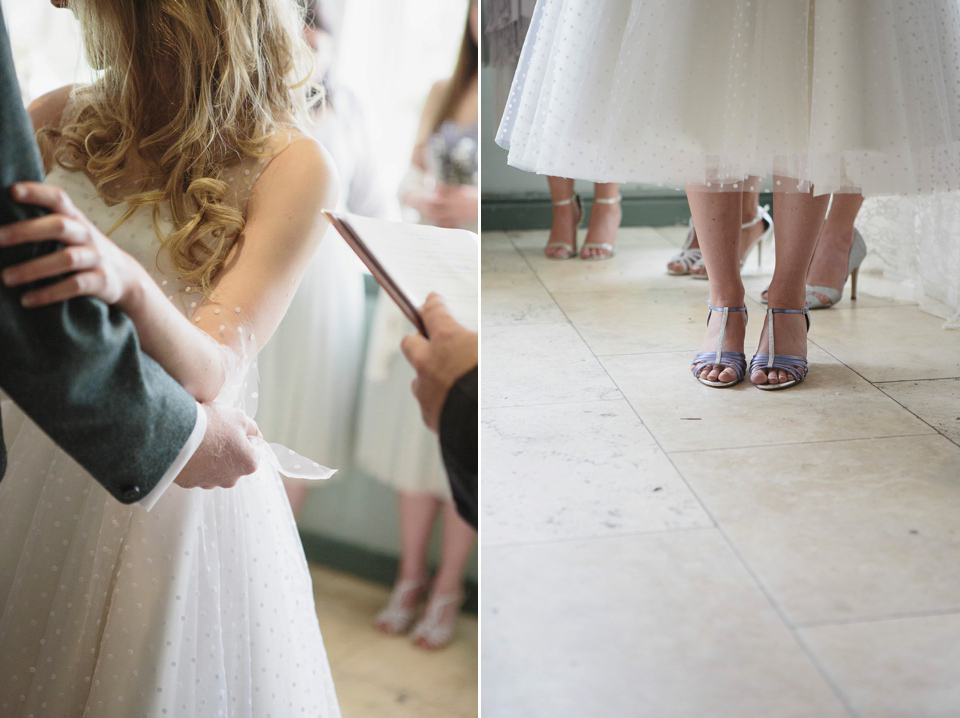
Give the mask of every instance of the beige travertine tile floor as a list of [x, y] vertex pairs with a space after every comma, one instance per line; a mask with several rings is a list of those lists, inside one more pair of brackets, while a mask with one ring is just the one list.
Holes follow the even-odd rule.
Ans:
[[[912, 304], [878, 296], [889, 282], [878, 275], [861, 276], [858, 302], [845, 298], [836, 308], [811, 313], [809, 378], [801, 386], [777, 393], [758, 392], [747, 382], [733, 389], [713, 390], [695, 383], [687, 369], [702, 337], [707, 283], [664, 274], [665, 263], [683, 240], [685, 228], [622, 229], [616, 258], [606, 262], [550, 261], [541, 254], [546, 232], [488, 233], [482, 237], [482, 438], [483, 560], [481, 641], [483, 718], [635, 717], [654, 718], [955, 718], [960, 714], [960, 335]], [[770, 250], [762, 267], [748, 264], [744, 272], [750, 315], [746, 353], [755, 350], [764, 310], [757, 298], [773, 270]]]
[[319, 621], [332, 671], [343, 718], [472, 718], [478, 715], [478, 654], [476, 617], [468, 614], [461, 616], [455, 641], [445, 649], [430, 653], [413, 647], [407, 637], [379, 635], [372, 627], [373, 618], [389, 598], [389, 588], [316, 565], [310, 565]]

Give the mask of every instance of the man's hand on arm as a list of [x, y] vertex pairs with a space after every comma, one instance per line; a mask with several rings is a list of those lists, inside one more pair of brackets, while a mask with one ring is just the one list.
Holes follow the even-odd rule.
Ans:
[[250, 439], [261, 435], [257, 425], [241, 411], [214, 403], [203, 405], [207, 419], [206, 431], [199, 447], [173, 482], [184, 488], [200, 488], [209, 489], [219, 487], [232, 488], [241, 477], [252, 473], [258, 468], [259, 456]]
[[404, 337], [401, 346], [404, 355], [418, 373], [412, 385], [413, 392], [420, 404], [424, 422], [434, 432], [438, 432], [443, 406], [450, 389], [457, 380], [476, 366], [478, 361], [478, 334], [463, 327], [450, 315], [441, 297], [431, 292], [420, 311], [429, 336], [429, 340], [417, 333]]

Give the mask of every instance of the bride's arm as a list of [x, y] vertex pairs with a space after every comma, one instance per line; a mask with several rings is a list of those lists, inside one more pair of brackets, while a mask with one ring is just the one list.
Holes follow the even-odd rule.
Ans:
[[68, 278], [22, 295], [25, 306], [42, 306], [81, 295], [95, 296], [123, 310], [134, 321], [143, 349], [200, 402], [215, 399], [234, 365], [249, 360], [274, 332], [327, 226], [319, 210], [336, 202], [336, 173], [325, 151], [310, 138], [296, 140], [269, 163], [255, 185], [247, 206], [247, 224], [216, 280], [211, 297], [202, 302], [191, 321], [179, 313], [142, 266], [115, 245], [79, 212], [62, 190], [45, 184], [25, 183], [14, 188], [16, 200], [49, 208], [53, 214], [0, 229], [0, 247], [54, 238], [68, 245], [64, 249], [7, 270], [2, 279], [9, 287], [73, 272]]

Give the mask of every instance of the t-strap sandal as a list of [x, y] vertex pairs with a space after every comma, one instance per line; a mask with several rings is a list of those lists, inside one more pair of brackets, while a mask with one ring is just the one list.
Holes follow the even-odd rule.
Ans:
[[767, 390], [779, 390], [788, 388], [802, 382], [808, 373], [808, 363], [805, 357], [790, 355], [779, 355], [775, 354], [774, 333], [774, 316], [781, 313], [786, 314], [804, 314], [808, 332], [810, 324], [807, 306], [800, 310], [790, 309], [767, 309], [768, 343], [768, 354], [756, 354], [751, 361], [750, 368], [750, 375], [757, 371], [766, 371], [770, 369], [781, 370], [789, 374], [792, 378], [784, 382], [755, 384], [758, 389]]
[[[716, 388], [732, 387], [743, 380], [746, 372], [746, 358], [743, 352], [724, 350], [723, 345], [728, 317], [730, 312], [744, 312], [746, 317], [747, 307], [714, 307], [708, 302], [709, 310], [707, 320], [708, 327], [713, 312], [722, 312], [721, 324], [716, 351], [701, 352], [696, 355], [691, 366], [691, 370], [696, 379], [704, 385]], [[710, 365], [719, 365], [734, 370], [737, 375], [733, 381], [725, 382], [711, 381], [700, 376], [701, 370]]]

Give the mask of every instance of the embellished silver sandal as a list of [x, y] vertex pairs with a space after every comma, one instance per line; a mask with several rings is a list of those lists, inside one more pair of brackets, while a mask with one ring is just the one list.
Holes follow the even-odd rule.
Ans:
[[[696, 239], [696, 235], [692, 216], [689, 222], [689, 229], [684, 244], [678, 253], [668, 260], [667, 267], [667, 274], [674, 276], [682, 276], [689, 275], [692, 267], [702, 264], [702, 254], [700, 248], [691, 246]], [[680, 270], [669, 269], [671, 264], [677, 264], [681, 266]]]
[[[578, 256], [577, 246], [577, 233], [576, 228], [578, 228], [583, 217], [583, 213], [581, 201], [579, 194], [575, 193], [566, 200], [551, 202], [552, 207], [560, 207], [575, 204], [578, 212], [577, 220], [575, 225], [573, 243], [572, 247], [569, 243], [557, 241], [549, 242], [545, 245], [544, 250], [546, 256], [551, 259], [562, 260], [574, 258]], [[565, 254], [551, 255], [546, 251], [552, 248], [561, 248], [565, 250]]]
[[804, 314], [806, 321], [807, 328], [809, 332], [810, 323], [807, 306], [800, 310], [790, 309], [767, 309], [768, 345], [768, 354], [756, 354], [751, 361], [750, 368], [750, 373], [772, 369], [782, 370], [791, 376], [791, 379], [785, 382], [754, 384], [760, 390], [778, 390], [785, 389], [800, 383], [804, 380], [808, 372], [808, 363], [805, 357], [793, 355], [779, 355], [775, 354], [774, 331], [774, 315], [779, 314]]
[[[580, 247], [580, 258], [585, 261], [597, 261], [610, 259], [614, 256], [615, 250], [613, 245], [605, 242], [593, 242], [587, 241]], [[616, 198], [596, 198], [593, 200], [594, 204], [601, 204], [610, 205], [621, 203], [622, 196], [618, 194]], [[589, 248], [601, 249], [606, 253], [587, 257], [583, 256], [583, 251]]]
[[[724, 388], [731, 387], [741, 382], [744, 378], [746, 370], [746, 358], [743, 352], [724, 350], [723, 345], [728, 317], [730, 312], [744, 312], [746, 317], [747, 307], [713, 307], [708, 300], [708, 306], [709, 310], [707, 320], [708, 327], [713, 312], [722, 312], [721, 324], [716, 351], [701, 352], [696, 355], [691, 366], [691, 370], [695, 378], [704, 385], [717, 388]], [[734, 370], [737, 376], [733, 381], [725, 382], [711, 381], [700, 376], [701, 371], [706, 367], [711, 365], [720, 365]]]

